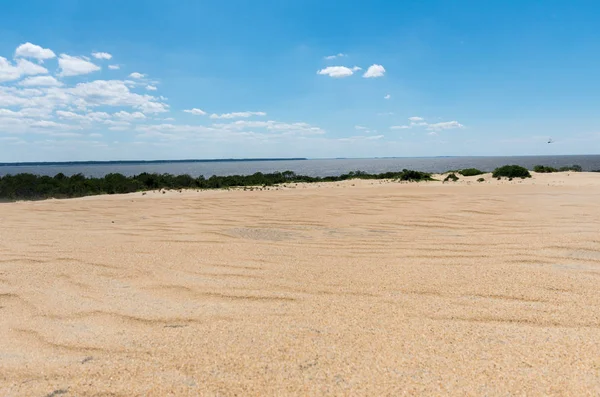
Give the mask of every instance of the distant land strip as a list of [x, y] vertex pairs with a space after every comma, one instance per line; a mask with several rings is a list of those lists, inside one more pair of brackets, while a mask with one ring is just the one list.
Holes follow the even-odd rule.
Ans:
[[307, 158], [244, 158], [240, 159], [195, 159], [173, 160], [133, 160], [111, 161], [80, 161], [58, 162], [24, 162], [0, 163], [0, 166], [50, 166], [73, 165], [102, 165], [153, 164], [176, 163], [207, 163], [230, 162], [248, 162], [271, 161], [296, 161], [307, 160]]

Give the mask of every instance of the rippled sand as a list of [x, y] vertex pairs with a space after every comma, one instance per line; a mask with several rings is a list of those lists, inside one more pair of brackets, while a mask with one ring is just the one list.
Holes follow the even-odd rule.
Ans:
[[268, 191], [223, 191], [151, 193], [0, 205], [0, 396], [178, 395], [600, 395], [600, 173], [536, 175], [532, 180], [475, 183], [472, 177], [454, 184], [431, 183], [407, 184], [366, 181], [294, 186]]

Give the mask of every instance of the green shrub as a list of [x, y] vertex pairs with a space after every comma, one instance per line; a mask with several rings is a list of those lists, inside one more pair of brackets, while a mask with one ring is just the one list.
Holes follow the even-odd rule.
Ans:
[[574, 165], [570, 166], [561, 167], [558, 171], [565, 172], [569, 171], [574, 172], [582, 172], [582, 167], [579, 165]]
[[459, 178], [454, 173], [450, 173], [449, 176], [448, 174], [444, 180], [444, 182], [448, 182], [451, 181], [456, 182]]
[[480, 183], [485, 181], [485, 179], [483, 178], [479, 178], [478, 177], [477, 182], [481, 182]]
[[355, 171], [339, 176], [317, 177], [298, 175], [291, 171], [279, 172], [264, 174], [260, 172], [250, 175], [240, 175], [218, 176], [214, 175], [207, 179], [203, 175], [196, 178], [187, 175], [155, 174], [146, 173], [130, 176], [113, 173], [100, 178], [88, 177], [78, 174], [68, 177], [63, 174], [58, 174], [53, 177], [28, 174], [7, 175], [0, 178], [0, 199], [16, 200], [23, 199], [64, 198], [103, 194], [117, 194], [148, 190], [195, 188], [206, 189], [227, 189], [233, 187], [244, 187], [259, 186], [266, 187], [285, 183], [337, 182], [353, 178], [368, 179], [389, 179], [405, 181], [432, 181], [431, 174], [418, 171], [405, 169], [401, 171], [372, 174], [362, 171]]
[[537, 173], [551, 173], [558, 172], [558, 169], [557, 169], [553, 167], [539, 165], [535, 165], [537, 166], [534, 166], [533, 171]]
[[522, 178], [522, 179], [531, 177], [531, 175], [527, 169], [518, 165], [506, 165], [495, 169], [493, 173], [493, 177], [499, 178], [503, 177], [510, 178]]
[[458, 173], [466, 177], [472, 176], [476, 176], [479, 175], [484, 174], [484, 172], [478, 169], [474, 168], [469, 168], [458, 171]]
[[398, 179], [404, 181], [416, 181], [431, 180], [431, 174], [423, 172], [411, 170], [403, 169], [402, 173]]

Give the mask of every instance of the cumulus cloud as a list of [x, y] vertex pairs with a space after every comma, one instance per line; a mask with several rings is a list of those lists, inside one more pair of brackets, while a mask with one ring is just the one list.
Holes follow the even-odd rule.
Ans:
[[40, 65], [36, 64], [24, 59], [17, 59], [15, 66], [9, 61], [6, 58], [0, 57], [0, 82], [18, 80], [23, 76], [30, 75], [47, 74], [48, 70]]
[[74, 126], [66, 124], [59, 123], [52, 121], [44, 120], [40, 120], [42, 121], [37, 121], [30, 124], [31, 127], [42, 128], [62, 128], [66, 129], [73, 128], [73, 127], [78, 128], [78, 126]]
[[384, 99], [388, 100], [391, 99], [391, 95], [389, 94], [388, 94], [384, 96]]
[[16, 80], [21, 77], [21, 71], [17, 67], [13, 65], [4, 57], [0, 57], [0, 82]]
[[95, 122], [103, 122], [112, 116], [105, 112], [90, 112], [82, 114], [76, 113], [75, 112], [58, 110], [56, 114], [60, 119], [67, 120], [75, 120], [84, 122], [88, 123]]
[[452, 129], [464, 128], [463, 125], [456, 121], [443, 122], [435, 123], [431, 124], [427, 122], [421, 117], [414, 116], [409, 118], [410, 122], [409, 125], [402, 125], [392, 126], [389, 128], [395, 130], [404, 129], [408, 129], [416, 127], [425, 127], [434, 133], [429, 133], [429, 135], [438, 135], [434, 132], [443, 130]]
[[210, 126], [194, 125], [181, 125], [168, 123], [155, 125], [141, 124], [134, 129], [140, 133], [135, 137], [146, 140], [169, 142], [181, 140], [188, 142], [203, 140], [226, 142], [248, 140], [257, 140], [264, 141], [291, 138], [306, 139], [310, 136], [324, 134], [323, 130], [306, 123], [287, 123], [275, 121], [256, 121], [241, 120], [224, 124], [214, 124]]
[[131, 121], [134, 120], [139, 120], [146, 119], [146, 117], [143, 113], [139, 112], [132, 112], [132, 113], [124, 111], [120, 111], [116, 113], [113, 115], [120, 119], [125, 120]]
[[336, 139], [340, 142], [346, 142], [353, 143], [359, 141], [373, 141], [382, 139], [386, 136], [382, 135], [363, 135], [361, 136], [354, 136], [342, 138], [340, 138]]
[[109, 65], [108, 68], [111, 70], [118, 70], [120, 69], [120, 65], [114, 64], [113, 65]]
[[356, 66], [352, 68], [350, 68], [343, 66], [331, 66], [317, 71], [317, 74], [322, 75], [326, 75], [333, 78], [340, 78], [352, 76], [355, 72], [361, 70], [361, 68]]
[[167, 111], [168, 105], [161, 102], [155, 97], [148, 95], [143, 95], [131, 92], [124, 82], [119, 80], [98, 80], [87, 83], [79, 83], [67, 93], [74, 95], [84, 102], [80, 104], [84, 107], [107, 106], [132, 107], [144, 113], [159, 113]]
[[50, 76], [36, 76], [34, 77], [29, 77], [21, 81], [19, 85], [28, 87], [32, 87], [36, 86], [40, 87], [42, 86], [49, 87], [53, 86], [56, 87], [64, 85], [54, 77]]
[[369, 67], [365, 73], [363, 75], [364, 78], [372, 78], [383, 77], [386, 71], [384, 67], [382, 65], [374, 64], [373, 65]]
[[37, 59], [41, 61], [48, 59], [55, 58], [56, 56], [54, 52], [49, 49], [45, 49], [39, 46], [29, 42], [22, 44], [15, 50], [15, 57], [20, 57], [33, 58]]
[[262, 129], [265, 129], [271, 131], [277, 131], [282, 133], [293, 134], [310, 135], [314, 134], [318, 135], [326, 133], [322, 129], [303, 122], [293, 123], [289, 123], [279, 122], [271, 120], [267, 121], [256, 121], [241, 120], [226, 124], [213, 124], [214, 128], [226, 130]]
[[463, 125], [456, 121], [449, 121], [447, 122], [442, 122], [431, 124], [427, 124], [427, 128], [430, 130], [437, 131], [451, 129], [457, 129], [464, 128], [464, 125]]
[[58, 61], [60, 70], [60, 76], [74, 76], [88, 74], [102, 69], [100, 67], [82, 57], [70, 56], [66, 54], [61, 54]]
[[268, 115], [264, 112], [252, 112], [247, 111], [243, 112], [237, 112], [227, 113], [219, 115], [217, 114], [213, 114], [209, 117], [212, 119], [225, 119], [244, 118], [248, 118], [254, 116], [264, 116]]
[[110, 53], [102, 52], [95, 52], [91, 54], [93, 55], [92, 56], [97, 59], [109, 60], [112, 59], [112, 55]]
[[200, 109], [197, 108], [194, 108], [190, 109], [182, 110], [186, 113], [190, 113], [190, 114], [202, 116], [207, 114], [206, 112]]
[[343, 53], [339, 53], [335, 55], [332, 55], [324, 57], [327, 60], [333, 60], [337, 58], [339, 58], [346, 57], [347, 55]]
[[[20, 49], [14, 60], [0, 58], [0, 132], [8, 132], [26, 137], [26, 144], [43, 146], [47, 148], [67, 143], [85, 148], [94, 143], [93, 138], [103, 139], [102, 131], [136, 131], [151, 145], [158, 144], [164, 140], [184, 140], [188, 141], [209, 140], [217, 142], [261, 141], [283, 139], [316, 139], [311, 137], [325, 134], [324, 130], [311, 124], [300, 122], [290, 123], [278, 121], [250, 118], [267, 116], [265, 111], [243, 111], [211, 115], [213, 125], [177, 125], [177, 114], [170, 114], [166, 98], [154, 94], [157, 88], [156, 82], [137, 72], [132, 73], [129, 79], [94, 80], [92, 72], [101, 70], [98, 60], [110, 60], [106, 53], [93, 53], [89, 57], [76, 55], [60, 54], [57, 59], [58, 70], [56, 75], [51, 75], [41, 62], [49, 57], [42, 47], [32, 49], [27, 46]], [[195, 115], [206, 116], [207, 112], [198, 108], [189, 108], [185, 112]], [[59, 76], [80, 76], [83, 81], [64, 78]], [[198, 118], [196, 124], [207, 124], [208, 118]], [[37, 135], [44, 135], [44, 140], [32, 139]], [[119, 65], [107, 65], [112, 70], [117, 70]], [[111, 145], [107, 142], [95, 142], [99, 145]], [[66, 139], [80, 135], [81, 139]], [[361, 68], [348, 69], [353, 73]], [[162, 118], [156, 113], [167, 113]], [[46, 137], [61, 138], [52, 140]], [[6, 81], [10, 84], [1, 84]]]
[[22, 75], [30, 75], [47, 74], [48, 70], [40, 65], [36, 64], [24, 59], [17, 59], [17, 67], [21, 72]]

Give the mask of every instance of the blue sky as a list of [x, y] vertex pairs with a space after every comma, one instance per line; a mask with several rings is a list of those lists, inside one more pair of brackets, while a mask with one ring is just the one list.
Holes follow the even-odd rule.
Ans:
[[45, 161], [251, 157], [367, 157], [390, 156], [588, 154], [600, 153], [600, 5], [593, 1], [342, 1], [303, 0], [137, 1], [3, 1], [0, 26], [0, 161]]

